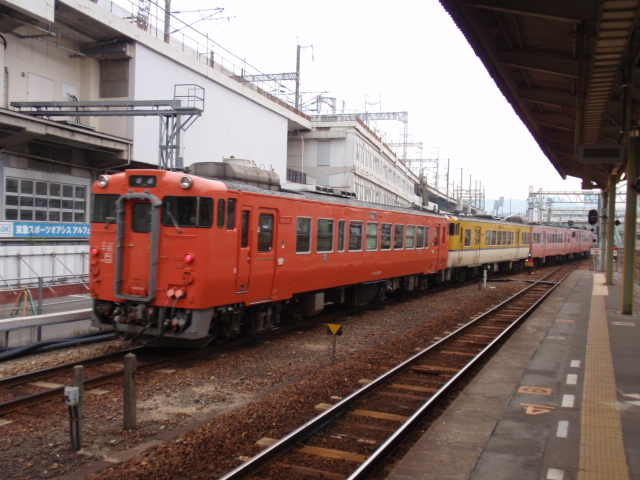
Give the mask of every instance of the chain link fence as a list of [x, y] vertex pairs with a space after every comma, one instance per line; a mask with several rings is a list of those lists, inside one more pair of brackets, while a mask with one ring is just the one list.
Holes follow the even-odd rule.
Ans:
[[[0, 279], [0, 320], [13, 319], [35, 315], [51, 314], [91, 308], [92, 302], [89, 292], [88, 274], [76, 275], [55, 276], [14, 279]], [[44, 340], [54, 340], [79, 336], [96, 331], [90, 325], [90, 320], [81, 319], [62, 323], [44, 324], [40, 326], [11, 329], [4, 328], [0, 329], [0, 347], [14, 347], [27, 345]]]

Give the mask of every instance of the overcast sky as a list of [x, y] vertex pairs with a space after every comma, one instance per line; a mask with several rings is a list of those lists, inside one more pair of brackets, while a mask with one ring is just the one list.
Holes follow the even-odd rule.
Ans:
[[[573, 191], [580, 190], [580, 181], [570, 176], [565, 182], [542, 153], [534, 140], [502, 95], [456, 26], [437, 0], [397, 0], [393, 2], [375, 2], [360, 0], [326, 0], [319, 2], [239, 0], [217, 3], [210, 0], [172, 0], [172, 10], [184, 12], [196, 9], [224, 8], [219, 20], [198, 22], [194, 26], [219, 44], [264, 73], [295, 72], [297, 44], [304, 46], [301, 56], [301, 90], [305, 101], [318, 94], [336, 98], [339, 111], [352, 112], [365, 110], [373, 112], [409, 112], [409, 142], [423, 142], [423, 158], [440, 158], [440, 172], [446, 171], [449, 159], [451, 181], [459, 185], [461, 172], [466, 189], [471, 178], [473, 188], [481, 184], [485, 189], [487, 198], [526, 199], [531, 186], [534, 190]], [[392, 142], [400, 143], [404, 125], [396, 121], [378, 122]], [[200, 19], [199, 13], [180, 13], [175, 16], [188, 23]], [[410, 150], [408, 157], [418, 158], [419, 150]], [[288, 84], [293, 91], [293, 81]]]

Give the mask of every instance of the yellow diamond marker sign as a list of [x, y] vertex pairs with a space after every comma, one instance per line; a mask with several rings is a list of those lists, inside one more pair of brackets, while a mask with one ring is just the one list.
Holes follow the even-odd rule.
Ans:
[[342, 325], [334, 324], [327, 324], [327, 334], [332, 335], [341, 335], [343, 334], [342, 329]]

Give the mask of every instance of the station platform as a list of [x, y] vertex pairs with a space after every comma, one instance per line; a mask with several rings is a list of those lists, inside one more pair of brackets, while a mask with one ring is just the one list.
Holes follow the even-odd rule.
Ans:
[[634, 315], [622, 315], [622, 286], [620, 273], [615, 275], [614, 285], [605, 285], [604, 273], [579, 270], [572, 273], [523, 324], [464, 391], [393, 470], [387, 480], [640, 480], [640, 330], [638, 286], [636, 286]]

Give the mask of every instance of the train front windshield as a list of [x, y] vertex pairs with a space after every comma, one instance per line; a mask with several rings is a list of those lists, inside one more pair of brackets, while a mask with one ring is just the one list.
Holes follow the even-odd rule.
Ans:
[[162, 224], [165, 226], [188, 227], [201, 227], [208, 228], [213, 226], [213, 199], [208, 197], [167, 196], [163, 199], [162, 212]]

